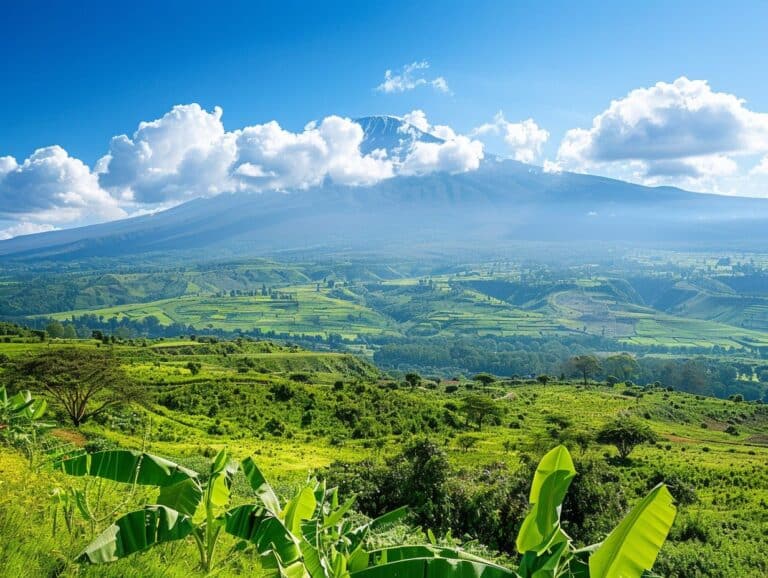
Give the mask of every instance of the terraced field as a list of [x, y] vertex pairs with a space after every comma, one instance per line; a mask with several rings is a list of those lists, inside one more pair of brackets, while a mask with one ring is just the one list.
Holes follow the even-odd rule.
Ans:
[[768, 347], [768, 333], [761, 330], [763, 318], [768, 319], [768, 307], [752, 300], [742, 308], [729, 297], [728, 307], [714, 310], [713, 319], [702, 319], [696, 312], [713, 297], [700, 296], [686, 307], [680, 306], [680, 315], [672, 315], [633, 301], [634, 297], [611, 279], [578, 279], [562, 290], [558, 284], [538, 292], [530, 289], [527, 304], [521, 306], [481, 290], [489, 282], [469, 275], [457, 280], [455, 276], [443, 275], [427, 278], [404, 278], [373, 283], [354, 283], [341, 285], [310, 283], [282, 285], [274, 295], [231, 295], [227, 293], [195, 295], [96, 309], [60, 312], [51, 316], [62, 321], [83, 315], [139, 321], [153, 316], [160, 325], [181, 324], [202, 333], [207, 329], [273, 332], [280, 334], [328, 337], [334, 333], [350, 340], [366, 341], [396, 337], [452, 337], [456, 336], [537, 337], [573, 334], [598, 336], [616, 340], [620, 344], [645, 347], [708, 348], [715, 346], [732, 349]]

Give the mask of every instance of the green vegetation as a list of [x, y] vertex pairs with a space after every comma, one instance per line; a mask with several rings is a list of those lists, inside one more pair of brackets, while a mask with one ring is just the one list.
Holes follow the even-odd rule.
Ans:
[[[442, 256], [416, 262], [338, 255], [305, 262], [248, 261], [173, 264], [151, 259], [142, 267], [117, 261], [86, 260], [68, 265], [10, 263], [0, 280], [0, 314], [9, 320], [31, 324], [38, 339], [63, 340], [94, 337], [107, 344], [116, 340], [193, 337], [272, 339], [292, 342], [304, 347], [362, 354], [386, 370], [443, 377], [489, 374], [512, 377], [577, 375], [567, 360], [596, 354], [599, 367], [589, 368], [587, 378], [662, 384], [699, 394], [763, 399], [768, 393], [768, 259], [763, 255], [721, 255], [633, 252], [587, 265], [566, 259], [546, 265], [506, 260], [459, 264]], [[0, 328], [0, 340], [10, 342], [28, 339], [12, 323]], [[718, 375], [702, 385], [696, 374]]]
[[[239, 508], [265, 508], [253, 479], [272, 478], [281, 513], [305, 490], [309, 470], [318, 478], [310, 487], [339, 488], [340, 500], [328, 494], [324, 516], [357, 498], [337, 522], [355, 528], [406, 505], [410, 516], [391, 525], [371, 527], [363, 544], [372, 565], [383, 562], [378, 552], [408, 546], [399, 556], [420, 559], [428, 568], [444, 558], [478, 563], [476, 556], [501, 569], [531, 570], [544, 561], [521, 552], [516, 539], [531, 513], [531, 480], [536, 478], [534, 466], [551, 447], [562, 444], [573, 453], [574, 476], [563, 494], [557, 527], [569, 537], [551, 564], [570, 567], [584, 560], [579, 551], [616, 531], [628, 538], [657, 504], [664, 512], [666, 496], [654, 487], [665, 481], [679, 511], [652, 571], [665, 576], [726, 575], [763, 576], [768, 568], [761, 546], [768, 497], [766, 405], [694, 395], [656, 385], [632, 385], [626, 377], [644, 370], [627, 359], [600, 359], [601, 369], [627, 373], [610, 385], [593, 379], [586, 388], [580, 379], [513, 379], [495, 376], [438, 380], [430, 373], [386, 375], [355, 355], [309, 351], [290, 345], [244, 339], [225, 341], [198, 336], [193, 340], [44, 340], [21, 328], [8, 343], [0, 343], [0, 379], [11, 387], [31, 388], [34, 394], [5, 394], [6, 405], [43, 396], [50, 408], [44, 417], [34, 401], [35, 422], [56, 422], [55, 429], [35, 432], [37, 458], [30, 463], [14, 450], [0, 453], [0, 480], [5, 494], [0, 511], [0, 574], [115, 576], [192, 576], [208, 564], [221, 576], [270, 573], [270, 565], [258, 543], [241, 547], [242, 534], [228, 532], [226, 512]], [[77, 373], [79, 359], [112, 359], [116, 370], [142, 394], [141, 403], [125, 398], [74, 427], [63, 402], [39, 384], [54, 372], [61, 384]], [[139, 517], [157, 521], [155, 539], [186, 536], [103, 566], [84, 566], [74, 561], [92, 545], [106, 527], [128, 527]], [[595, 573], [619, 560], [646, 567], [656, 556], [644, 555], [632, 563], [618, 539], [609, 538], [616, 555], [594, 558]], [[352, 554], [335, 543], [348, 530], [327, 528], [323, 554], [329, 561]], [[58, 356], [68, 362], [18, 380], [24, 366]], [[152, 462], [161, 464], [179, 478], [166, 485], [155, 476], [140, 477]], [[100, 467], [99, 456], [120, 456], [130, 465], [114, 469]], [[171, 509], [190, 519], [169, 536]], [[609, 439], [604, 435], [617, 423], [631, 428], [626, 437]], [[301, 546], [305, 523], [294, 529], [277, 517]], [[615, 460], [616, 447], [632, 447], [631, 459]], [[75, 477], [50, 466], [59, 462], [73, 473], [89, 474]], [[104, 480], [104, 471], [130, 472]], [[721, 376], [707, 372], [704, 384]], [[256, 462], [264, 475], [254, 477]], [[6, 438], [9, 447], [24, 448]]]

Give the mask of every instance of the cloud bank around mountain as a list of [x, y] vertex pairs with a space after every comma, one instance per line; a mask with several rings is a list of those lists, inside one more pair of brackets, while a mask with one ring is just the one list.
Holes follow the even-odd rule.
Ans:
[[510, 151], [514, 159], [521, 162], [532, 163], [540, 157], [543, 147], [548, 140], [550, 135], [548, 131], [542, 128], [531, 118], [516, 123], [507, 121], [503, 114], [500, 110], [495, 116], [492, 122], [483, 124], [475, 129], [472, 134], [479, 137], [494, 135], [503, 137], [504, 142]]
[[318, 122], [311, 122], [298, 132], [287, 131], [274, 121], [230, 131], [223, 128], [221, 107], [208, 112], [197, 104], [175, 106], [159, 119], [140, 123], [132, 135], [119, 135], [112, 138], [107, 152], [92, 169], [59, 146], [40, 148], [20, 164], [12, 157], [0, 157], [0, 220], [13, 223], [0, 231], [2, 237], [50, 230], [61, 224], [73, 225], [109, 220], [146, 213], [158, 208], [166, 208], [193, 198], [231, 192], [290, 191], [308, 189], [327, 181], [352, 186], [368, 185], [399, 175], [422, 175], [437, 171], [456, 173], [477, 169], [483, 157], [483, 143], [458, 134], [446, 125], [431, 127], [423, 111], [414, 111], [409, 118], [445, 140], [433, 143], [414, 142], [402, 158], [389, 158], [387, 150], [377, 149], [365, 155], [359, 150], [365, 136], [361, 126], [348, 118], [329, 116]]
[[[416, 176], [437, 172], [459, 173], [478, 169], [486, 155], [486, 147], [495, 139], [511, 158], [527, 163], [541, 163], [545, 172], [587, 172], [650, 185], [675, 185], [698, 191], [768, 197], [768, 114], [755, 111], [736, 95], [714, 91], [707, 81], [682, 78], [634, 90], [612, 102], [592, 119], [591, 127], [567, 129], [553, 158], [542, 158], [551, 134], [531, 118], [517, 122], [508, 121], [502, 113], [463, 136], [447, 125], [432, 125], [421, 108], [405, 114], [402, 130], [411, 133], [404, 151], [360, 150], [365, 137], [362, 127], [348, 118], [331, 115], [296, 132], [285, 129], [276, 121], [226, 131], [219, 106], [208, 112], [197, 104], [177, 105], [160, 118], [139, 124], [133, 134], [113, 136], [104, 155], [92, 168], [57, 145], [40, 148], [23, 161], [0, 155], [0, 238], [146, 214], [197, 197], [232, 192], [295, 191], [309, 189], [327, 181], [350, 186], [364, 186], [401, 175]], [[380, 92], [402, 92], [425, 86], [448, 91], [443, 77], [428, 78], [429, 63], [422, 61], [407, 65], [396, 73], [387, 71]], [[419, 140], [419, 130], [437, 137], [430, 142]]]

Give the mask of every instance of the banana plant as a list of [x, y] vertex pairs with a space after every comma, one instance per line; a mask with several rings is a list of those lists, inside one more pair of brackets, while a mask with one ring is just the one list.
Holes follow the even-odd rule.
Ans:
[[30, 466], [34, 465], [35, 450], [40, 434], [53, 427], [53, 424], [41, 421], [47, 409], [47, 404], [45, 400], [35, 399], [27, 389], [9, 397], [4, 386], [0, 386], [0, 440], [21, 448], [27, 456]]
[[561, 445], [544, 456], [536, 470], [529, 497], [531, 506], [516, 540], [522, 559], [516, 572], [455, 548], [443, 548], [433, 544], [369, 549], [369, 532], [401, 520], [408, 511], [403, 507], [362, 525], [354, 523], [351, 513], [355, 498], [340, 503], [337, 488], [327, 488], [325, 483], [312, 478], [289, 499], [282, 502], [251, 457], [241, 462], [241, 470], [255, 493], [255, 502], [227, 509], [232, 481], [238, 467], [224, 450], [216, 455], [204, 483], [198, 473], [156, 456], [122, 449], [79, 456], [59, 462], [62, 469], [73, 476], [92, 476], [125, 484], [153, 486], [160, 490], [155, 502], [121, 517], [86, 547], [77, 559], [92, 563], [111, 562], [161, 543], [192, 538], [198, 547], [201, 567], [207, 571], [213, 568], [217, 541], [222, 531], [254, 546], [261, 558], [263, 568], [282, 578], [548, 578], [567, 576], [582, 578], [639, 578], [645, 570], [650, 570], [672, 524], [676, 510], [666, 486], [659, 485], [627, 515], [602, 543], [577, 550], [559, 523], [562, 503], [576, 472], [568, 450]]
[[222, 530], [256, 545], [267, 566], [278, 568], [294, 564], [301, 557], [298, 545], [279, 519], [272, 512], [250, 508], [247, 513], [239, 508], [227, 509], [230, 499], [232, 481], [239, 465], [232, 461], [226, 451], [221, 451], [214, 459], [204, 482], [197, 472], [154, 455], [126, 450], [109, 450], [62, 460], [57, 465], [66, 473], [75, 476], [91, 476], [133, 486], [153, 486], [159, 490], [155, 502], [120, 517], [89, 544], [77, 557], [78, 561], [96, 564], [111, 562], [148, 549], [158, 544], [191, 538], [197, 546], [201, 568], [208, 572], [215, 565], [215, 551]]
[[312, 478], [285, 504], [281, 504], [279, 499], [254, 462], [249, 458], [243, 462], [243, 469], [263, 507], [278, 516], [295, 537], [301, 549], [302, 564], [290, 569], [281, 569], [283, 575], [298, 578], [499, 578], [512, 578], [516, 575], [510, 570], [456, 549], [438, 547], [434, 545], [400, 546], [374, 550], [367, 549], [369, 534], [374, 530], [388, 526], [404, 518], [409, 511], [404, 506], [361, 525], [353, 523], [351, 515], [354, 498], [340, 503], [337, 488], [327, 488], [325, 483]]
[[516, 544], [522, 558], [517, 572], [520, 578], [553, 578], [561, 576], [592, 578], [638, 578], [651, 569], [672, 525], [676, 512], [672, 497], [664, 484], [658, 485], [633, 509], [602, 543], [575, 550], [570, 537], [561, 529], [560, 518], [563, 500], [576, 473], [570, 454], [564, 446], [557, 446], [543, 457], [536, 471], [529, 496], [531, 507], [520, 528]]

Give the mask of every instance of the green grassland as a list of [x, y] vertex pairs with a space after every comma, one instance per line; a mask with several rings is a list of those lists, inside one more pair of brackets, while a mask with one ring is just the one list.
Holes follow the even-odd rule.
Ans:
[[[630, 505], [636, 502], [656, 480], [670, 480], [673, 495], [690, 486], [696, 496], [682, 502], [674, 530], [658, 561], [657, 571], [667, 576], [765, 576], [768, 570], [764, 536], [768, 535], [768, 414], [764, 405], [715, 399], [652, 388], [617, 386], [500, 381], [483, 388], [471, 381], [437, 383], [426, 379], [417, 388], [408, 387], [354, 355], [312, 352], [268, 342], [237, 341], [212, 343], [184, 339], [105, 345], [86, 340], [68, 342], [0, 343], [0, 352], [12, 362], [55, 347], [110, 347], [131, 379], [149, 392], [148, 405], [123, 407], [73, 430], [53, 408], [60, 424], [54, 435], [70, 444], [143, 448], [197, 468], [219, 448], [227, 447], [238, 459], [252, 454], [281, 491], [335, 461], [384, 460], [400, 452], [412, 440], [426, 436], [445, 450], [460, 483], [466, 472], [498, 469], [512, 472], [562, 439], [575, 455], [605, 463]], [[85, 533], [63, 539], [51, 537], [49, 492], [70, 482], [46, 467], [30, 472], [20, 456], [4, 449], [0, 454], [0, 576], [193, 576], [197, 574], [185, 546], [168, 547], [134, 557], [130, 562], [96, 569], [80, 569], [68, 560], [89, 540]], [[615, 449], [594, 443], [582, 449], [573, 441], [582, 433], [592, 433], [609, 420], [630, 416], [644, 421], [660, 436], [657, 444], [638, 447], [627, 464], [615, 461]], [[466, 425], [459, 409], [465, 396], [479, 390], [495, 399], [503, 417], [478, 431]], [[220, 569], [220, 575], [258, 575], [258, 565], [247, 554]], [[464, 452], [457, 440], [468, 433], [479, 438], [476, 447]], [[485, 302], [475, 296], [468, 306]], [[196, 372], [189, 368], [190, 361], [200, 365]], [[690, 529], [705, 528], [704, 536]]]

